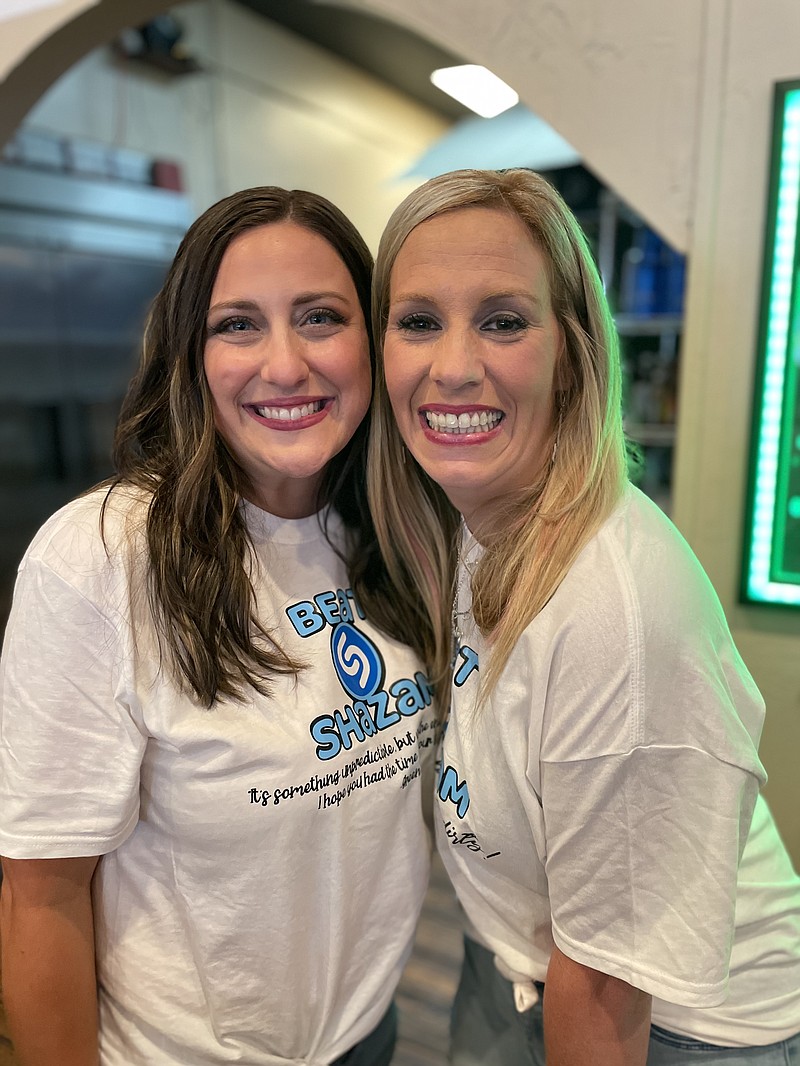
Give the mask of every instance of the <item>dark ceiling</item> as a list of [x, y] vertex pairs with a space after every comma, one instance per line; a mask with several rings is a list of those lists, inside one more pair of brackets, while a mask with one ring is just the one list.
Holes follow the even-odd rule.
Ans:
[[245, 6], [369, 72], [395, 88], [453, 121], [472, 113], [432, 85], [428, 77], [434, 69], [465, 62], [408, 30], [375, 16], [343, 7], [314, 3], [307, 0], [238, 0]]

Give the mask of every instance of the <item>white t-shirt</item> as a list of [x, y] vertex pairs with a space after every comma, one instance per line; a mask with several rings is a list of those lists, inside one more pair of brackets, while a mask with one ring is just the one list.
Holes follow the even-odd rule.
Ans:
[[261, 617], [287, 652], [308, 664], [298, 678], [275, 678], [271, 700], [251, 691], [243, 704], [224, 700], [208, 710], [177, 690], [159, 657], [143, 587], [145, 549], [138, 531], [145, 505], [132, 492], [116, 490], [107, 511], [106, 550], [99, 534], [100, 491], [66, 506], [39, 531], [21, 566], [2, 664], [0, 711], [0, 853], [13, 858], [103, 855], [94, 884], [102, 1066], [209, 1066], [228, 1062], [267, 1066], [330, 1063], [370, 1032], [386, 1011], [409, 952], [428, 877], [430, 842], [421, 807], [426, 783], [432, 792], [433, 717], [429, 689], [410, 650], [379, 635], [360, 615], [341, 563], [320, 532], [317, 517], [287, 522], [245, 505], [260, 567], [254, 578]]
[[453, 708], [444, 740], [438, 784], [437, 842], [475, 935], [495, 954], [500, 970], [517, 983], [518, 1004], [525, 1006], [525, 982], [544, 980], [553, 943], [576, 962], [615, 976], [653, 995], [653, 1021], [666, 1029], [712, 1043], [735, 1046], [771, 1043], [800, 1031], [800, 885], [759, 791], [766, 777], [757, 755], [764, 704], [735, 648], [716, 596], [694, 555], [665, 516], [633, 487], [579, 556], [553, 597], [524, 632], [489, 702], [475, 712], [479, 662], [488, 651], [470, 616], [469, 575], [482, 549], [468, 536], [457, 607], [462, 648], [457, 656]]

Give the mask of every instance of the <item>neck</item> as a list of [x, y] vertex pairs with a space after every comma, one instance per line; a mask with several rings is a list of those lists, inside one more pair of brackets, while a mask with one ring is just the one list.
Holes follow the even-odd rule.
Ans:
[[504, 501], [497, 501], [493, 504], [487, 504], [480, 507], [459, 508], [455, 500], [451, 499], [451, 503], [458, 508], [467, 527], [475, 539], [485, 548], [504, 526]]

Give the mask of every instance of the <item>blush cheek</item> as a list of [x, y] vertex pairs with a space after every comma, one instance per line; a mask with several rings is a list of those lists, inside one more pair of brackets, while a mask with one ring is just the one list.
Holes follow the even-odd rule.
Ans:
[[399, 425], [409, 425], [412, 421], [410, 413], [413, 405], [413, 390], [400, 369], [402, 363], [399, 358], [386, 359], [384, 373], [386, 386], [394, 416]]

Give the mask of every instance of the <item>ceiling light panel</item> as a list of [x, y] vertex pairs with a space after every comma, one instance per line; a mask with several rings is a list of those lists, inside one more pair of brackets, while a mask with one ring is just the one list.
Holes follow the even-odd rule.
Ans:
[[517, 104], [519, 100], [518, 94], [509, 86], [485, 67], [471, 64], [435, 69], [430, 76], [431, 82], [438, 88], [480, 116], [486, 118], [493, 118]]

